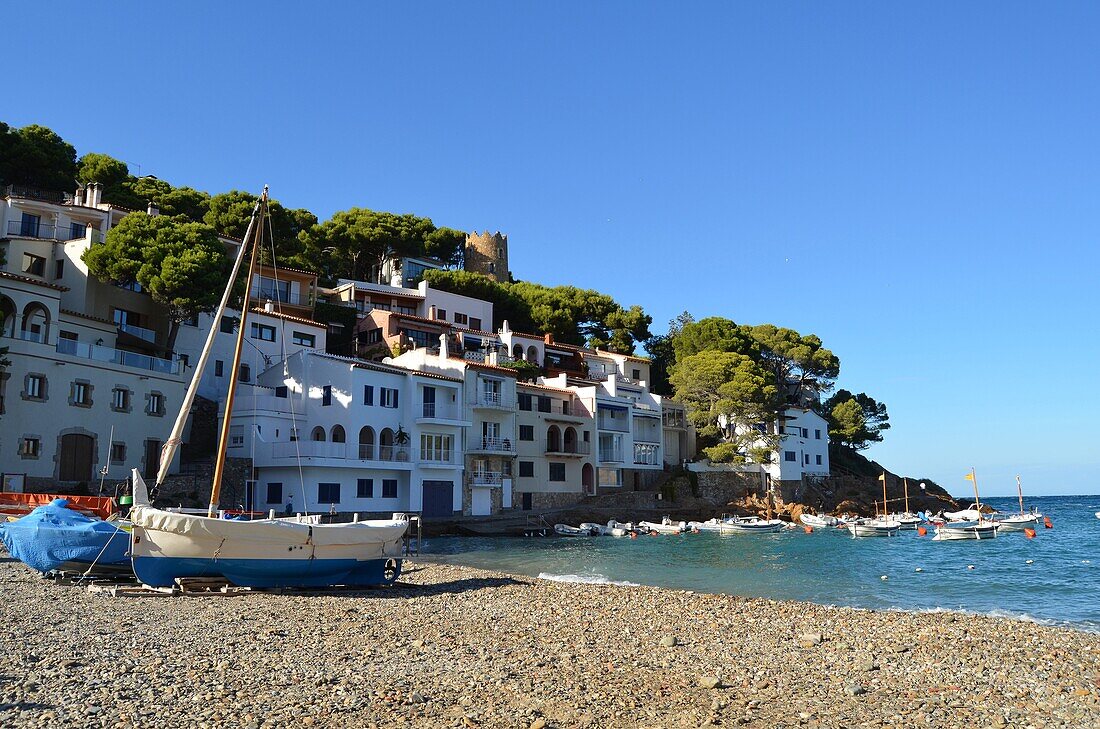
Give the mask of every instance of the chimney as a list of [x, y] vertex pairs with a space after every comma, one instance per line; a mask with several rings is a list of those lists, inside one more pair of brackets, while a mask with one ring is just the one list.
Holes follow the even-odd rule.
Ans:
[[82, 185], [78, 185], [74, 197], [74, 205], [78, 206], [82, 206], [84, 202], [85, 187]]
[[102, 190], [100, 183], [95, 182], [89, 184], [86, 195], [86, 204], [90, 207], [97, 207], [101, 204]]
[[509, 322], [506, 318], [502, 323], [501, 329], [500, 330], [500, 334], [503, 336], [511, 333]]
[[158, 205], [154, 202], [150, 201], [147, 207], [147, 214], [151, 217], [155, 217], [159, 215], [159, 209]]
[[498, 354], [495, 348], [488, 352], [486, 359], [486, 364], [493, 366], [498, 366]]
[[445, 360], [449, 357], [447, 336], [447, 332], [441, 332], [439, 338], [440, 343], [439, 354], [441, 360]]
[[544, 344], [553, 344], [554, 342], [553, 333], [545, 333], [544, 336]]
[[268, 313], [274, 313], [275, 310], [274, 303], [272, 300], [269, 299], [265, 301], [264, 307], [264, 311]]
[[428, 318], [434, 320], [436, 319], [437, 309], [435, 305], [431, 305], [428, 309]]

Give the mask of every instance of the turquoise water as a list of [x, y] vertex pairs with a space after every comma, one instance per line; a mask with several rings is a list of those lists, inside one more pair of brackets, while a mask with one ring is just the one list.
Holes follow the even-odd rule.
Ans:
[[[1028, 539], [1021, 533], [1004, 534], [993, 540], [935, 542], [910, 530], [894, 538], [853, 538], [845, 531], [826, 529], [807, 534], [798, 529], [770, 535], [721, 535], [710, 533], [638, 538], [485, 538], [451, 537], [426, 540], [423, 551], [436, 560], [550, 579], [592, 582], [616, 582], [878, 609], [928, 610], [947, 609], [1019, 617], [1100, 632], [1100, 518], [1100, 496], [1036, 497], [1025, 502], [1051, 517], [1054, 529], [1039, 528], [1035, 539]], [[1016, 499], [990, 498], [988, 503], [1006, 512], [1016, 509]]]

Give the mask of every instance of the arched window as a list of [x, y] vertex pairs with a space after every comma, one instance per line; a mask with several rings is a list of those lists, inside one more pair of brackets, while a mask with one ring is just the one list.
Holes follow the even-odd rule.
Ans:
[[331, 431], [330, 441], [334, 443], [344, 443], [346, 440], [344, 428], [340, 425], [334, 425]]
[[559, 428], [555, 425], [551, 425], [547, 431], [547, 452], [561, 452], [561, 434]]
[[359, 458], [363, 460], [372, 460], [374, 457], [374, 452], [375, 434], [373, 428], [369, 426], [364, 426], [359, 433]]
[[313, 441], [324, 442], [326, 439], [326, 432], [324, 428], [320, 426], [316, 426], [311, 433], [311, 440]]
[[518, 360], [522, 360], [524, 355], [524, 349], [522, 345], [517, 342], [513, 347], [512, 355], [514, 359]]
[[7, 337], [14, 337], [18, 310], [15, 304], [10, 298], [0, 296], [0, 336]]
[[45, 306], [37, 302], [31, 302], [25, 307], [20, 328], [20, 338], [25, 340], [43, 343], [49, 343], [49, 326], [50, 322], [49, 311]]
[[537, 364], [538, 362], [538, 349], [533, 345], [528, 347], [527, 354], [527, 358], [529, 362]]
[[389, 428], [383, 428], [379, 435], [379, 459], [389, 461], [395, 460], [394, 438], [394, 432]]
[[564, 432], [563, 441], [564, 451], [568, 453], [577, 453], [577, 431], [572, 427], [567, 427]]

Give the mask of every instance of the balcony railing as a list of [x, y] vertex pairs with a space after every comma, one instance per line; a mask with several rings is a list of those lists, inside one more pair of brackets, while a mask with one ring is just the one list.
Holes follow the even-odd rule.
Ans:
[[601, 448], [599, 451], [599, 461], [603, 463], [620, 463], [624, 462], [623, 454], [621, 449], [609, 449]]
[[468, 452], [499, 453], [515, 454], [516, 450], [515, 443], [509, 438], [498, 438], [483, 437], [479, 438], [472, 438], [467, 445]]
[[475, 396], [471, 404], [475, 407], [502, 409], [514, 409], [515, 405], [514, 399], [510, 394], [495, 392], [479, 391]]
[[421, 449], [419, 460], [421, 464], [436, 465], [451, 465], [455, 464], [455, 456], [453, 450], [428, 449]]
[[38, 189], [22, 185], [11, 184], [0, 189], [3, 196], [36, 200], [58, 204], [66, 204], [73, 202], [73, 196], [68, 193], [58, 191]]
[[156, 340], [158, 334], [153, 330], [127, 323], [115, 323], [119, 330], [153, 344]]
[[660, 465], [659, 454], [659, 450], [657, 446], [635, 444], [634, 449], [634, 457], [633, 462], [637, 465]]
[[309, 294], [304, 295], [258, 287], [253, 287], [250, 292], [250, 297], [261, 302], [269, 300], [275, 302], [297, 306], [308, 307], [313, 305], [313, 297]]
[[686, 428], [686, 421], [685, 414], [681, 411], [666, 411], [663, 412], [663, 426], [669, 428]]
[[[483, 363], [487, 361], [487, 356], [485, 352], [480, 350], [465, 350], [463, 353], [463, 358], [468, 361]], [[515, 361], [511, 356], [501, 353], [497, 354], [497, 364], [504, 364], [511, 363]]]
[[498, 472], [489, 472], [482, 471], [472, 473], [470, 477], [470, 484], [476, 486], [498, 486], [502, 484], [503, 478], [503, 474]]
[[403, 446], [385, 445], [378, 446], [378, 460], [390, 462], [407, 462], [409, 459], [409, 452], [407, 448]]
[[662, 441], [662, 434], [659, 430], [649, 429], [642, 430], [634, 430], [633, 441], [654, 444], [660, 444]]
[[181, 360], [166, 360], [147, 355], [119, 350], [102, 346], [89, 344], [67, 339], [59, 339], [55, 349], [59, 353], [100, 362], [117, 364], [138, 369], [142, 369], [162, 374], [178, 374], [181, 370]]
[[591, 453], [591, 445], [585, 442], [571, 443], [564, 444], [560, 442], [546, 441], [545, 453], [550, 454], [583, 455], [587, 455]]
[[449, 403], [422, 403], [421, 417], [426, 418], [436, 419], [457, 420], [461, 419], [458, 409], [454, 407]]
[[629, 421], [625, 419], [620, 420], [601, 416], [598, 419], [598, 429], [607, 431], [620, 432], [629, 432], [630, 428]]
[[[7, 235], [28, 238], [64, 241], [82, 239], [87, 236], [87, 230], [80, 231], [76, 236], [71, 226], [56, 225], [30, 221], [18, 220], [9, 220], [7, 226]], [[101, 232], [92, 229], [92, 242], [102, 242], [103, 238]]]

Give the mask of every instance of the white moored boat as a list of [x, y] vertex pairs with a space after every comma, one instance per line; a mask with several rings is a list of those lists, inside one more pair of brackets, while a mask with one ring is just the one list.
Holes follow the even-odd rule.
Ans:
[[687, 526], [683, 521], [674, 523], [666, 517], [659, 523], [644, 521], [637, 523], [640, 530], [654, 532], [664, 534], [678, 534], [686, 530]]
[[1033, 513], [1028, 514], [1016, 514], [996, 519], [994, 523], [998, 526], [1000, 531], [1005, 532], [1018, 532], [1030, 528], [1034, 529], [1038, 527], [1043, 518], [1043, 514]]
[[554, 532], [560, 536], [573, 537], [590, 537], [599, 536], [599, 529], [598, 525], [591, 525], [587, 528], [583, 524], [579, 527], [575, 527], [565, 524], [554, 524]]
[[901, 522], [879, 516], [873, 519], [863, 519], [848, 523], [846, 526], [850, 533], [855, 537], [867, 537], [896, 536], [902, 528]]
[[778, 519], [764, 519], [754, 516], [748, 517], [739, 517], [727, 520], [722, 530], [725, 533], [772, 533], [780, 531], [786, 527], [786, 522]]
[[915, 514], [907, 512], [895, 514], [890, 514], [890, 519], [898, 522], [903, 530], [916, 530], [922, 521], [921, 517]]
[[835, 527], [841, 522], [834, 516], [804, 513], [800, 515], [800, 522], [805, 525], [815, 528], [828, 528]]
[[998, 526], [995, 522], [984, 521], [978, 523], [960, 522], [954, 523], [950, 522], [937, 526], [933, 540], [937, 541], [956, 540], [972, 540], [991, 539], [997, 537]]
[[626, 534], [627, 530], [617, 526], [611, 525], [616, 522], [611, 521], [606, 525], [588, 522], [579, 524], [579, 528], [583, 530], [587, 529], [598, 536], [611, 536], [620, 537]]
[[[136, 576], [145, 585], [170, 588], [179, 579], [199, 577], [221, 577], [234, 584], [247, 587], [303, 587], [384, 585], [396, 581], [401, 569], [402, 539], [409, 525], [406, 519], [328, 524], [319, 524], [272, 518], [252, 522], [217, 518], [221, 484], [248, 310], [246, 305], [241, 311], [213, 477], [208, 515], [177, 513], [151, 507], [146, 486], [136, 468], [133, 472], [134, 506], [130, 514], [132, 524], [130, 553]], [[177, 449], [222, 318], [231, 297], [244, 257], [250, 253], [248, 281], [254, 280], [268, 213], [266, 187], [255, 207], [231, 273], [172, 430], [161, 455], [157, 486], [162, 485]]]

